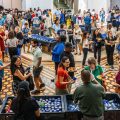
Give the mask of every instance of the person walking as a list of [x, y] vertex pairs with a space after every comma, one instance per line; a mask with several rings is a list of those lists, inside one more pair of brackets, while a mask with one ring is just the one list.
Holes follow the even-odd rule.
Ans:
[[39, 46], [39, 42], [37, 40], [33, 40], [31, 44], [33, 45], [31, 46], [35, 48], [33, 52], [33, 71], [34, 81], [36, 86], [36, 90], [34, 90], [30, 93], [34, 94], [38, 94], [45, 89], [45, 85], [42, 80], [40, 76], [41, 73], [43, 69], [43, 66], [41, 65], [42, 59], [42, 52]]
[[83, 55], [82, 66], [83, 68], [86, 62], [87, 56], [89, 50], [89, 46], [92, 42], [93, 41], [89, 41], [89, 33], [88, 32], [84, 32], [83, 35], [82, 41], [83, 51]]

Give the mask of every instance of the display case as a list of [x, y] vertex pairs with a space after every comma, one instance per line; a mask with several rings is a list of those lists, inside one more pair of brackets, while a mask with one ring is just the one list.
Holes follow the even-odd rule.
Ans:
[[[65, 117], [64, 116], [65, 111], [64, 110], [64, 103], [63, 96], [35, 96], [31, 98], [34, 99], [35, 99], [40, 107], [40, 111], [42, 115], [43, 114], [44, 115], [46, 120], [49, 120], [54, 118], [58, 118], [58, 120], [61, 119], [59, 120], [64, 120]], [[14, 115], [14, 114], [10, 108], [10, 105], [12, 101], [15, 98], [13, 97], [7, 97], [4, 102], [1, 109], [0, 120], [12, 120]]]
[[[105, 111], [104, 116], [104, 120], [120, 120], [120, 98], [118, 94], [112, 93], [107, 93], [105, 96], [104, 100], [103, 101], [104, 105], [105, 109], [104, 107]], [[67, 119], [68, 120], [72, 120], [75, 116], [75, 120], [81, 120], [82, 118], [82, 113], [81, 113], [79, 108], [77, 104], [74, 104], [73, 99], [73, 95], [66, 95], [64, 99], [66, 104], [65, 105], [65, 113], [66, 113], [65, 115]]]
[[[82, 120], [82, 113], [81, 113], [78, 105], [73, 103], [73, 96], [71, 95], [67, 95], [63, 96], [34, 96], [33, 99], [35, 99], [40, 107], [41, 114], [45, 116], [45, 120]], [[105, 107], [104, 120], [120, 120], [120, 98], [118, 94], [111, 93], [107, 93], [103, 101]], [[7, 97], [4, 102], [1, 109], [0, 114], [0, 120], [13, 120], [14, 113], [9, 109], [8, 110], [10, 104], [14, 97]]]

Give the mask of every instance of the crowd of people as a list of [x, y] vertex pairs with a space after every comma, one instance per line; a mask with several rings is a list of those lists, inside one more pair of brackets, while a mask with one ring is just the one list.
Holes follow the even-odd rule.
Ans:
[[[102, 99], [106, 91], [105, 76], [103, 69], [101, 65], [101, 57], [102, 49], [106, 50], [107, 61], [106, 65], [110, 65], [110, 69], [114, 69], [114, 54], [115, 48], [118, 52], [118, 62], [120, 58], [120, 34], [119, 30], [120, 22], [120, 11], [118, 5], [111, 10], [107, 14], [103, 8], [102, 8], [98, 14], [94, 9], [92, 11], [88, 10], [83, 11], [79, 10], [77, 14], [71, 14], [66, 11], [62, 9], [57, 9], [53, 12], [50, 10], [42, 10], [39, 8], [32, 9], [19, 13], [18, 9], [13, 10], [9, 10], [6, 14], [4, 10], [0, 13], [0, 92], [2, 89], [2, 80], [4, 76], [4, 69], [10, 65], [10, 68], [13, 80], [12, 86], [13, 94], [18, 97], [14, 100], [12, 109], [16, 114], [20, 112], [23, 107], [26, 115], [28, 110], [29, 110], [32, 116], [31, 120], [35, 120], [35, 116], [40, 118], [39, 108], [35, 100], [31, 100], [30, 93], [30, 88], [25, 81], [35, 80], [34, 81], [36, 89], [32, 88], [31, 94], [35, 95], [41, 93], [45, 88], [45, 82], [44, 84], [41, 77], [40, 77], [43, 67], [41, 63], [42, 61], [42, 50], [37, 40], [30, 40], [29, 37], [33, 34], [38, 34], [42, 36], [46, 36], [54, 38], [57, 42], [52, 51], [52, 60], [55, 64], [55, 79], [50, 81], [55, 83], [55, 91], [56, 95], [61, 95], [70, 94], [72, 85], [76, 82], [75, 73], [76, 71], [75, 66], [75, 62], [74, 58], [77, 54], [82, 56], [83, 54], [81, 78], [83, 82], [83, 85], [76, 89], [74, 95], [74, 101], [76, 102], [81, 101], [80, 107], [84, 116], [84, 120], [92, 120], [88, 118], [92, 117], [97, 118], [94, 120], [103, 120], [103, 114]], [[21, 55], [21, 51], [25, 53], [27, 52], [31, 52], [31, 46], [33, 49], [33, 73], [31, 72], [27, 73], [22, 63], [20, 55]], [[3, 65], [5, 56], [9, 56], [10, 60], [10, 63], [6, 65]], [[117, 83], [120, 84], [120, 78], [118, 73], [116, 79]], [[89, 52], [93, 52], [93, 57], [87, 58]], [[86, 100], [87, 100], [93, 102], [93, 103], [89, 104]], [[83, 106], [86, 104], [87, 108], [84, 110]], [[94, 104], [95, 100], [98, 107], [98, 109]], [[94, 105], [89, 110], [90, 105], [92, 104]], [[91, 95], [95, 97], [91, 99]], [[33, 108], [29, 108], [31, 104]], [[85, 98], [80, 97], [85, 95]], [[94, 92], [96, 96], [92, 95]], [[31, 111], [36, 113], [34, 115]]]

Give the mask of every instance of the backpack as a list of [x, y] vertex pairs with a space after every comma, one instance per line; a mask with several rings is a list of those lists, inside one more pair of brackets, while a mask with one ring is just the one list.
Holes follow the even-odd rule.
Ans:
[[115, 79], [116, 77], [116, 83], [120, 85], [120, 71], [119, 71], [116, 76]]

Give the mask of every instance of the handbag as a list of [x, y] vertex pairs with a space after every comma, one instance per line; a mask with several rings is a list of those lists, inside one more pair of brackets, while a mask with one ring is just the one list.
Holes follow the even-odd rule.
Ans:
[[30, 76], [25, 80], [29, 82], [29, 88], [31, 90], [29, 91], [34, 90], [34, 83], [33, 78], [34, 77]]

